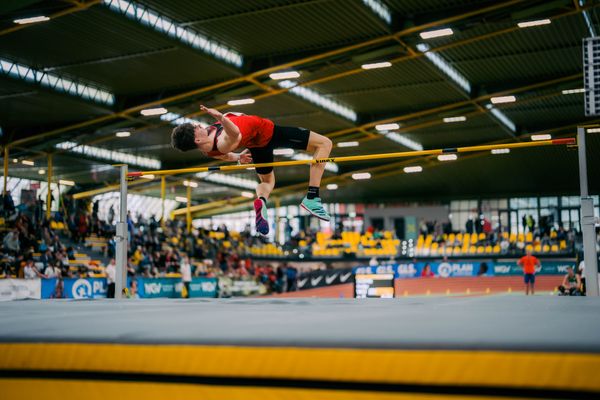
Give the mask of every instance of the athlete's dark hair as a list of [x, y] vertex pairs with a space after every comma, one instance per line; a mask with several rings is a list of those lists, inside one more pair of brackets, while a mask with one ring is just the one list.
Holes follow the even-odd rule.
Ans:
[[185, 123], [180, 125], [173, 129], [171, 137], [171, 143], [172, 147], [178, 150], [183, 152], [195, 149], [197, 149], [197, 146], [195, 142], [195, 125], [191, 123]]

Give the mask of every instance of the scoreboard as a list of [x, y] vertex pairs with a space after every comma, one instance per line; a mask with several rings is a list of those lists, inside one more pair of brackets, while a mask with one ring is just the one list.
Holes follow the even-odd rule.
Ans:
[[394, 274], [355, 274], [355, 298], [394, 298]]

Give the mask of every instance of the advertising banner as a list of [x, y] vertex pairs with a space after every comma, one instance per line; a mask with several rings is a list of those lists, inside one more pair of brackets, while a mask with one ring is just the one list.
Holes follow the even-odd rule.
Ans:
[[107, 284], [105, 278], [67, 278], [62, 280], [63, 284], [63, 298], [83, 299], [102, 298], [106, 298], [107, 294]]
[[[536, 267], [536, 273], [544, 275], [563, 275], [567, 273], [567, 268], [570, 266], [576, 270], [576, 262], [573, 260], [541, 260], [541, 267]], [[523, 271], [522, 267], [518, 266], [516, 260], [511, 260], [507, 261], [496, 261], [493, 266], [494, 274], [498, 276], [513, 275], [523, 275]]]
[[298, 290], [302, 290], [315, 288], [352, 282], [352, 277], [353, 273], [352, 269], [348, 268], [349, 269], [323, 270], [312, 271], [298, 277], [297, 282], [297, 286]]
[[227, 297], [252, 296], [266, 294], [267, 290], [266, 286], [254, 278], [240, 279], [234, 279], [227, 277], [220, 277], [218, 283], [220, 297]]
[[0, 301], [20, 300], [29, 299], [41, 299], [41, 279], [0, 279]]
[[393, 274], [395, 278], [406, 278], [415, 277], [420, 274], [419, 265], [414, 263], [402, 263], [398, 264], [389, 264], [374, 266], [368, 266], [356, 267], [353, 269], [355, 274]]
[[[137, 278], [138, 290], [138, 296], [141, 298], [162, 298], [166, 297], [173, 298], [181, 298], [183, 284], [179, 278]], [[189, 297], [216, 297], [217, 291], [217, 278], [193, 278], [190, 284]]]

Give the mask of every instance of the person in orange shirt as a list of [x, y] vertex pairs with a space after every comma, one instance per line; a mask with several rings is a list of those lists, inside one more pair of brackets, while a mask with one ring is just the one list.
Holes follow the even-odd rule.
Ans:
[[536, 267], [542, 267], [539, 259], [531, 255], [531, 251], [529, 248], [526, 252], [526, 255], [519, 259], [517, 263], [518, 265], [522, 266], [524, 272], [525, 292], [527, 296], [531, 288], [531, 294], [534, 295], [534, 288]]

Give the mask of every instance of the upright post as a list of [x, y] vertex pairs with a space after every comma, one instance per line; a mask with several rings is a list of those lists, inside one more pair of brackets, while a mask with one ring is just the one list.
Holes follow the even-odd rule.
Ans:
[[47, 164], [47, 182], [48, 188], [47, 192], [46, 211], [46, 220], [49, 220], [51, 216], [52, 196], [52, 190], [53, 168], [53, 155], [48, 153]]
[[187, 193], [186, 214], [186, 218], [187, 234], [191, 233], [192, 229], [192, 225], [191, 206], [191, 199], [192, 189], [191, 185], [187, 184], [187, 190], [186, 195]]
[[279, 215], [279, 210], [281, 206], [281, 201], [279, 197], [275, 197], [275, 242], [277, 243], [281, 243], [279, 239], [280, 235], [280, 222], [279, 224], [280, 219]]
[[162, 175], [164, 176], [161, 176], [161, 212], [161, 226], [164, 230], [165, 224], [165, 209], [166, 189], [166, 176]]
[[127, 176], [128, 168], [126, 164], [120, 165], [120, 208], [119, 219], [116, 225], [116, 234], [115, 238], [116, 246], [116, 262], [115, 297], [117, 299], [123, 299], [123, 290], [126, 286], [128, 239], [127, 212]]
[[585, 128], [579, 126], [577, 130], [578, 138], [578, 147], [581, 197], [581, 216], [580, 220], [583, 237], [585, 273], [587, 296], [599, 296], [598, 275], [598, 256], [596, 250], [596, 239], [594, 222], [593, 199], [589, 196], [588, 187]]
[[9, 164], [9, 147], [5, 145], [4, 150], [4, 164], [3, 191], [3, 195], [6, 195], [7, 191], [8, 172]]

